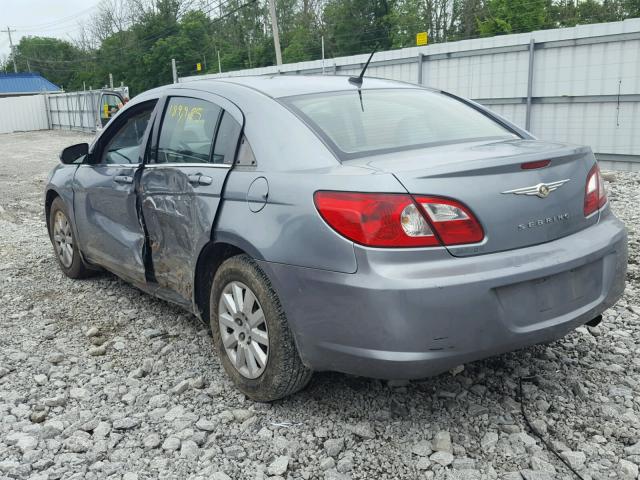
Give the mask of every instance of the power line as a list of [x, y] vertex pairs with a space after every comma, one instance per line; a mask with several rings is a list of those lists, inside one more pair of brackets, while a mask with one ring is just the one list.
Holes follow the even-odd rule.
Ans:
[[77, 18], [82, 16], [91, 11], [98, 8], [103, 4], [105, 0], [103, 0], [92, 6], [75, 13], [55, 20], [51, 20], [37, 24], [28, 25], [15, 27], [17, 31], [36, 30], [36, 29], [45, 28], [49, 26], [56, 25], [73, 21]]
[[[92, 55], [80, 59], [66, 60], [61, 59], [55, 60], [42, 59], [23, 56], [21, 54], [21, 58], [33, 62], [43, 68], [60, 72], [78, 72], [80, 68], [84, 66], [92, 60], [98, 59], [99, 55]], [[154, 35], [134, 39], [137, 45], [145, 44], [161, 38], [170, 33], [175, 33], [178, 26], [176, 25], [167, 28]], [[233, 8], [224, 14], [220, 16], [210, 20], [210, 24], [214, 24], [227, 18], [242, 9], [257, 2], [257, 0], [250, 0]], [[218, 5], [213, 6], [208, 10], [203, 12], [206, 16], [215, 9], [228, 5], [232, 0], [221, 1]], [[129, 49], [126, 46], [115, 50], [122, 51]], [[44, 39], [37, 39], [37, 41], [42, 40], [42, 43], [49, 43]], [[78, 66], [73, 69], [73, 65]]]

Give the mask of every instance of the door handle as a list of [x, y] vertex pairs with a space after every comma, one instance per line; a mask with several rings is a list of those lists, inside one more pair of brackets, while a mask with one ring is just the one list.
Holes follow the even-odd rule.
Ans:
[[199, 173], [195, 174], [188, 175], [188, 181], [193, 185], [202, 185], [204, 186], [211, 185], [213, 180], [212, 177], [203, 175]]
[[117, 175], [113, 178], [116, 183], [127, 184], [132, 184], [133, 182], [133, 178], [132, 176], [122, 175]]

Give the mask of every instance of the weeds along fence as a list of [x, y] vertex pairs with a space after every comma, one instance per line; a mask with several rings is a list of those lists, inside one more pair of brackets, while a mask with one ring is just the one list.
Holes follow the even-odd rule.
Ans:
[[[375, 53], [366, 75], [399, 80], [438, 88], [475, 100], [545, 140], [591, 145], [604, 167], [640, 171], [640, 18], [623, 21], [452, 42]], [[218, 78], [249, 75], [280, 75], [301, 74], [358, 75], [369, 55], [365, 54], [322, 60], [180, 78], [181, 83], [207, 78]]]

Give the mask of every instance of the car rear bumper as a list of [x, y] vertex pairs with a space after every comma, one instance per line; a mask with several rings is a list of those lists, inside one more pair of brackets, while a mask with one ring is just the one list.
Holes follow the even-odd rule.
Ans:
[[617, 301], [624, 291], [627, 257], [627, 235], [623, 224], [608, 212], [598, 224], [572, 235], [548, 243], [510, 251], [457, 259], [444, 251], [418, 249], [397, 251], [356, 248], [358, 271], [353, 275], [265, 262], [259, 262], [271, 279], [280, 296], [304, 362], [315, 370], [329, 370], [379, 378], [421, 378], [440, 373], [454, 366], [527, 346], [560, 338], [575, 328], [593, 319]]

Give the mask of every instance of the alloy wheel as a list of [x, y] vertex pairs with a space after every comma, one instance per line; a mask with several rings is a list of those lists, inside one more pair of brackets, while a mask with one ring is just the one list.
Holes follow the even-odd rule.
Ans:
[[62, 264], [65, 268], [70, 268], [73, 261], [73, 239], [70, 224], [65, 214], [61, 211], [57, 211], [55, 215], [53, 234], [56, 252]]
[[220, 297], [218, 308], [218, 320], [221, 337], [226, 353], [235, 369], [243, 376], [250, 379], [258, 378], [264, 371], [267, 364], [269, 352], [269, 343], [268, 330], [263, 310], [253, 291], [243, 283], [236, 281], [232, 281], [225, 286]]

